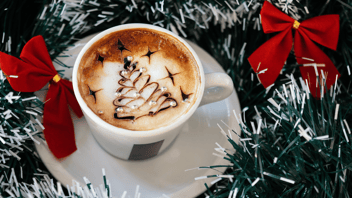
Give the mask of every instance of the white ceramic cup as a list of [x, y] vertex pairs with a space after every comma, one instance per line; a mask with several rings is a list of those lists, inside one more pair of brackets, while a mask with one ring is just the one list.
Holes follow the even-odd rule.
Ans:
[[[75, 62], [72, 79], [74, 92], [82, 111], [94, 137], [101, 147], [111, 154], [119, 158], [127, 160], [138, 160], [147, 159], [156, 155], [166, 149], [179, 133], [184, 123], [189, 119], [199, 106], [222, 100], [230, 96], [233, 91], [233, 83], [230, 77], [224, 73], [212, 73], [204, 74], [203, 68], [200, 60], [195, 52], [187, 42], [173, 33], [160, 27], [146, 24], [127, 24], [110, 28], [98, 34], [87, 43], [80, 52]], [[176, 38], [186, 46], [192, 54], [197, 62], [201, 83], [198, 89], [199, 93], [195, 103], [189, 110], [170, 125], [152, 130], [142, 131], [134, 131], [114, 126], [106, 122], [96, 115], [87, 105], [84, 101], [78, 89], [77, 74], [78, 69], [82, 57], [86, 51], [91, 45], [106, 35], [117, 31], [137, 28], [144, 28], [162, 32]], [[210, 88], [218, 88], [217, 91], [203, 92]]]

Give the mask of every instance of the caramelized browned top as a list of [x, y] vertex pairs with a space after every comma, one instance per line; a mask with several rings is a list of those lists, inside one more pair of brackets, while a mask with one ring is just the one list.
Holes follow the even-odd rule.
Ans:
[[131, 29], [111, 33], [105, 36], [90, 47], [82, 57], [78, 71], [78, 82], [79, 90], [84, 100], [92, 111], [105, 121], [115, 126], [133, 130], [150, 130], [169, 125], [182, 115], [186, 113], [194, 103], [199, 93], [200, 79], [198, 67], [196, 62], [190, 51], [179, 41], [173, 37], [164, 33], [153, 30], [145, 29]]

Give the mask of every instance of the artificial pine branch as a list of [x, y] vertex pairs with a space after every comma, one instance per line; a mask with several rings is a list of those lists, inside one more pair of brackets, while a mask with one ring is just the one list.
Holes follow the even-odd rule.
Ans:
[[[291, 73], [295, 81], [299, 82], [298, 66], [292, 53], [288, 59], [282, 74], [270, 89], [264, 89], [257, 79], [247, 60], [249, 55], [270, 37], [264, 34], [258, 22], [262, 0], [194, 1], [112, 0], [101, 0], [97, 4], [92, 1], [21, 1], [5, 0], [0, 3], [0, 28], [0, 50], [18, 57], [25, 42], [35, 35], [43, 34], [53, 61], [59, 63], [56, 57], [65, 56], [65, 49], [72, 46], [77, 39], [122, 23], [143, 22], [164, 27], [192, 40], [205, 49], [219, 62], [233, 79], [246, 120], [266, 120], [266, 125], [262, 129], [262, 134], [254, 141], [262, 147], [248, 148], [248, 152], [238, 152], [244, 148], [235, 146], [239, 151], [229, 159], [234, 160], [240, 156], [241, 167], [250, 168], [255, 164], [268, 168], [267, 172], [279, 176], [296, 176], [295, 184], [285, 183], [272, 176], [265, 175], [263, 181], [261, 172], [250, 173], [233, 169], [227, 170], [227, 174], [239, 176], [236, 185], [223, 179], [226, 188], [217, 188], [218, 183], [210, 191], [213, 197], [228, 197], [229, 193], [237, 188], [238, 196], [242, 193], [250, 197], [259, 196], [295, 196], [310, 197], [316, 190], [313, 181], [321, 196], [347, 197], [352, 192], [347, 180], [352, 177], [349, 167], [350, 146], [344, 138], [343, 130], [348, 132], [343, 120], [351, 125], [351, 77], [350, 72], [352, 47], [352, 0], [335, 0], [317, 1], [313, 0], [289, 1], [270, 0], [273, 4], [283, 10], [287, 7], [289, 16], [302, 20], [325, 14], [340, 14], [340, 34], [338, 47], [336, 52], [324, 49], [342, 75], [337, 82], [335, 101], [328, 95], [322, 101], [311, 98], [306, 104], [301, 120], [308, 120], [306, 126], [321, 136], [327, 135], [337, 141], [326, 140], [307, 142], [301, 137], [278, 160], [273, 166], [273, 154], [279, 154], [270, 147], [276, 140], [275, 148], [284, 149], [298, 137], [297, 130], [293, 130], [293, 124], [284, 120], [274, 128], [275, 124], [268, 106], [277, 113], [274, 105], [267, 101], [272, 97], [278, 104], [282, 103], [281, 113], [286, 113], [288, 117], [297, 113], [292, 105], [293, 98], [287, 106], [278, 96], [277, 91], [283, 94], [282, 85], [292, 82]], [[39, 174], [36, 169], [44, 170], [43, 165], [35, 155], [35, 151], [31, 152], [26, 149], [18, 153], [20, 160], [13, 156], [3, 164], [0, 176], [7, 174], [3, 178], [9, 177], [13, 168], [19, 182], [31, 180], [32, 175]], [[330, 147], [323, 147], [330, 156], [323, 157], [317, 150], [315, 142], [329, 142]], [[3, 83], [2, 98], [13, 91], [5, 79]], [[20, 112], [20, 107], [11, 106], [7, 100], [2, 100], [4, 109]], [[25, 167], [28, 174], [27, 179], [21, 179], [20, 166]], [[1, 185], [1, 195], [9, 195], [8, 186]], [[261, 155], [260, 161], [245, 154], [257, 152]], [[24, 144], [32, 151], [34, 143], [27, 138]], [[334, 120], [334, 110], [340, 103], [338, 121]], [[259, 177], [259, 181], [252, 187], [246, 177], [250, 177], [252, 184]], [[339, 145], [341, 145], [341, 157], [338, 159]], [[27, 101], [25, 105], [33, 106], [38, 104], [31, 104]], [[9, 130], [5, 128], [6, 134], [11, 134]], [[324, 184], [331, 180], [333, 184]], [[241, 136], [246, 139], [246, 132]], [[17, 104], [22, 104], [20, 98]], [[35, 96], [28, 93], [28, 97]], [[317, 170], [319, 166], [323, 172]], [[25, 161], [28, 155], [31, 158]], [[25, 123], [22, 119], [20, 125]], [[346, 181], [341, 181], [340, 176]], [[287, 160], [287, 164], [282, 163]]]

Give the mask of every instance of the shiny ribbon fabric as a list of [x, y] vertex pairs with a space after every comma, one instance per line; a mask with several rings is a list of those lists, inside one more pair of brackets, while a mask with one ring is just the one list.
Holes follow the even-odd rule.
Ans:
[[74, 128], [68, 105], [78, 117], [82, 117], [83, 115], [78, 103], [74, 96], [72, 84], [69, 80], [61, 79], [54, 67], [46, 47], [45, 42], [42, 36], [37, 36], [29, 40], [23, 48], [19, 59], [4, 53], [0, 52], [0, 66], [7, 78], [10, 84], [15, 91], [24, 92], [34, 92], [39, 90], [45, 86], [49, 82], [50, 82], [44, 105], [43, 124], [45, 128], [44, 131], [44, 135], [50, 150], [57, 158], [62, 158], [67, 156], [74, 152], [77, 148], [75, 143]]
[[[300, 66], [301, 75], [309, 87], [311, 94], [315, 97], [320, 97], [320, 86], [324, 86], [324, 77], [327, 89], [331, 87], [340, 76], [340, 75], [333, 63], [328, 57], [314, 42], [331, 49], [336, 50], [339, 34], [340, 25], [339, 24], [339, 15], [324, 15], [311, 18], [300, 23], [282, 12], [270, 3], [265, 0], [261, 12], [261, 19], [264, 33], [270, 33], [279, 32], [258, 48], [248, 59], [253, 69], [257, 74], [259, 79], [265, 88], [273, 84], [279, 75], [291, 50], [293, 45], [297, 62]], [[295, 33], [293, 43], [292, 29]], [[325, 94], [326, 89], [323, 90]]]

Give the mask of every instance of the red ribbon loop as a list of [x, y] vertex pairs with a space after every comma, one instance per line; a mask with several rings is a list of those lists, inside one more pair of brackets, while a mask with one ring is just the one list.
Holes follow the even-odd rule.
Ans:
[[[62, 158], [67, 156], [74, 152], [77, 148], [75, 142], [74, 129], [68, 106], [69, 105], [78, 117], [82, 117], [83, 115], [78, 103], [74, 96], [72, 84], [71, 82], [64, 79], [61, 79], [54, 83], [53, 78], [58, 78], [57, 73], [53, 65], [49, 54], [46, 47], [45, 42], [42, 36], [37, 36], [29, 40], [23, 48], [20, 56], [21, 60], [7, 54], [0, 52], [0, 65], [3, 72], [5, 73], [10, 84], [15, 91], [26, 92], [34, 92], [39, 90], [45, 86], [48, 82], [52, 82], [47, 93], [44, 108], [43, 124], [45, 128], [44, 133], [45, 138], [52, 153], [58, 158]], [[9, 75], [18, 76], [15, 78], [8, 77]]]
[[[314, 97], [320, 97], [319, 82], [322, 87], [324, 77], [328, 90], [340, 75], [333, 63], [328, 57], [314, 42], [318, 43], [331, 49], [336, 50], [339, 33], [339, 15], [325, 15], [312, 18], [299, 23], [279, 10], [269, 2], [265, 1], [261, 13], [261, 19], [264, 33], [268, 33], [279, 32], [279, 33], [260, 46], [248, 59], [253, 69], [257, 74], [259, 79], [265, 88], [273, 84], [279, 75], [292, 48], [292, 30], [295, 30], [294, 49], [297, 63], [303, 65], [300, 69], [303, 79], [307, 82], [311, 92]], [[326, 89], [323, 90], [325, 94]]]

